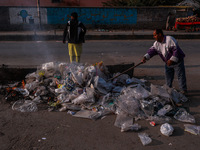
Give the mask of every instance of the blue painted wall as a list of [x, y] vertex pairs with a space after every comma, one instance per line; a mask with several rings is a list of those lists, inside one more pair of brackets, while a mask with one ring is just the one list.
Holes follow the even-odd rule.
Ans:
[[98, 24], [96, 25], [103, 24], [109, 25], [126, 24], [136, 24], [137, 22], [137, 9], [133, 8], [129, 9], [131, 8], [73, 8], [69, 7], [71, 8], [47, 8], [47, 20], [48, 24], [66, 24], [69, 19], [70, 21], [70, 14], [73, 12], [77, 12], [79, 16], [79, 20], [83, 22], [86, 25], [93, 25]]

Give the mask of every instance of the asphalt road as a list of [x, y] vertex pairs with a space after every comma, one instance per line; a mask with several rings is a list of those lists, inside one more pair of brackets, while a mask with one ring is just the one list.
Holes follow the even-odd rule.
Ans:
[[[22, 113], [11, 110], [11, 105], [4, 103], [2, 95], [0, 93], [0, 106], [0, 145], [1, 145], [0, 149], [6, 150], [27, 149], [34, 150], [47, 149], [58, 150], [71, 149], [98, 150], [107, 149], [112, 150], [121, 149], [125, 150], [134, 149], [146, 149], [150, 150], [159, 149], [165, 150], [170, 149], [175, 150], [180, 149], [185, 150], [189, 149], [198, 150], [200, 146], [199, 137], [184, 131], [184, 123], [176, 121], [172, 124], [175, 130], [173, 136], [167, 137], [160, 133], [160, 125], [156, 125], [155, 127], [150, 126], [147, 120], [136, 121], [143, 127], [141, 132], [145, 132], [149, 134], [153, 140], [152, 144], [147, 146], [143, 146], [138, 138], [137, 133], [133, 132], [121, 133], [119, 128], [115, 128], [114, 124], [116, 116], [114, 115], [108, 116], [101, 120], [93, 121], [80, 118], [76, 118], [66, 114], [66, 112], [49, 112], [44, 108], [37, 112], [33, 113]], [[66, 46], [59, 42], [0, 42], [0, 64], [10, 65], [31, 66], [39, 65], [46, 62], [52, 61], [69, 62], [69, 59]], [[154, 42], [147, 40], [143, 41], [137, 40], [139, 41], [87, 41], [84, 45], [83, 56], [82, 54], [81, 62], [87, 62], [92, 64], [102, 60], [106, 65], [109, 64], [132, 63], [133, 62], [138, 63], [147, 50]], [[199, 60], [200, 54], [199, 50], [200, 44], [200, 40], [178, 40], [179, 44], [185, 53], [186, 55], [185, 62], [187, 79], [189, 94], [189, 101], [183, 105], [190, 108], [190, 113], [196, 118], [196, 125], [200, 125], [200, 88], [199, 90], [200, 64]], [[164, 74], [164, 64], [158, 56], [153, 58], [145, 64], [140, 66], [134, 70], [134, 76], [146, 79], [154, 84], [162, 85], [165, 83]], [[178, 89], [177, 79], [175, 77], [174, 87]], [[45, 141], [41, 139], [45, 137]]]
[[[67, 45], [62, 43], [59, 41], [52, 41], [44, 42], [46, 41], [28, 42], [16, 42], [10, 41], [12, 42], [0, 42], [0, 64], [11, 65], [40, 65], [41, 63], [45, 63], [51, 61], [69, 62], [69, 59], [67, 49]], [[110, 64], [127, 63], [134, 62], [136, 63], [140, 61], [141, 57], [145, 54], [149, 47], [151, 47], [154, 41], [150, 40], [118, 41], [120, 40], [114, 41], [104, 41], [87, 41], [83, 46], [83, 53], [81, 58], [81, 62], [87, 62], [92, 64], [99, 61], [103, 61], [106, 64]], [[178, 40], [180, 46], [186, 54], [186, 65], [198, 65], [199, 56], [200, 54], [199, 52], [200, 40]], [[156, 61], [150, 61], [151, 65], [153, 64], [157, 64], [157, 61], [159, 58], [153, 58], [157, 60]], [[161, 65], [162, 63], [160, 60], [159, 62]]]

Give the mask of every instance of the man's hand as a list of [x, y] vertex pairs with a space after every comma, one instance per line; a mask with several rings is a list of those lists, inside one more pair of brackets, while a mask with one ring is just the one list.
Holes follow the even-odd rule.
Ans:
[[174, 64], [174, 61], [170, 60], [167, 61], [167, 66], [170, 66]]
[[142, 58], [141, 62], [146, 63], [146, 57], [143, 57], [143, 60]]

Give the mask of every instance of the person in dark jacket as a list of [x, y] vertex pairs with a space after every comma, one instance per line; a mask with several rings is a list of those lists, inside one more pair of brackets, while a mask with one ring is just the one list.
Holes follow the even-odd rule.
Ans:
[[170, 88], [172, 87], [172, 83], [174, 78], [174, 74], [176, 73], [178, 78], [179, 86], [181, 93], [186, 94], [187, 92], [186, 77], [185, 72], [184, 59], [185, 55], [179, 46], [176, 40], [171, 36], [164, 36], [163, 31], [160, 29], [155, 29], [153, 35], [156, 40], [153, 45], [147, 52], [144, 56], [142, 60], [143, 64], [144, 63], [151, 58], [156, 55], [159, 55], [161, 58], [165, 63], [165, 71], [166, 83]]
[[80, 59], [82, 51], [82, 43], [86, 42], [85, 41], [86, 28], [83, 24], [82, 22], [78, 21], [78, 14], [75, 12], [74, 11], [71, 15], [71, 20], [69, 21], [68, 22], [64, 30], [63, 39], [63, 43], [66, 43], [66, 39], [68, 42], [68, 47], [70, 59], [70, 62], [74, 61], [79, 62], [80, 62]]

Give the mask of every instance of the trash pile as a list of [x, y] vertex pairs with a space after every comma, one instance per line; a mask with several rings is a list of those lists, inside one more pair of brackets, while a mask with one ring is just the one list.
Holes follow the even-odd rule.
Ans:
[[[134, 122], [140, 119], [148, 120], [152, 126], [159, 124], [163, 124], [160, 129], [162, 134], [168, 136], [172, 135], [174, 128], [169, 124], [172, 120], [172, 117], [177, 120], [189, 123], [195, 123], [195, 118], [187, 112], [185, 108], [181, 107], [177, 107], [177, 104], [185, 102], [188, 100], [185, 96], [174, 89], [170, 88], [165, 85], [161, 86], [152, 84], [148, 86], [147, 81], [132, 77], [131, 79], [126, 73], [112, 80], [108, 80], [120, 73], [111, 74], [101, 61], [93, 65], [77, 63], [64, 63], [51, 62], [40, 65], [37, 69], [37, 71], [29, 74], [25, 77], [25, 81], [7, 85], [8, 86], [3, 88], [6, 89], [6, 101], [14, 101], [11, 109], [22, 112], [33, 112], [38, 111], [38, 104], [48, 104], [48, 111], [65, 111], [72, 116], [77, 117], [88, 118], [94, 120], [98, 119], [110, 114], [116, 114], [115, 126], [120, 128], [121, 132], [130, 131], [137, 131], [141, 129], [140, 125]], [[152, 142], [151, 138], [145, 133], [139, 133], [138, 135], [144, 146]], [[193, 125], [185, 125], [186, 131], [195, 134], [200, 134], [200, 127]]]

